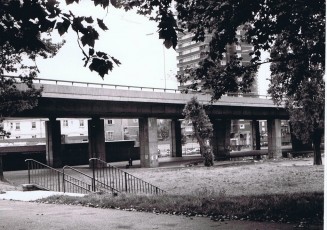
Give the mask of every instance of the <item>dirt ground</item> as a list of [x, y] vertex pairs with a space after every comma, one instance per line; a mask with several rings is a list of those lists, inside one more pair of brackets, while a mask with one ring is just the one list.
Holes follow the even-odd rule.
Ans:
[[[313, 158], [299, 158], [297, 159], [263, 160], [259, 161], [249, 160], [241, 161], [215, 162], [215, 166], [208, 168], [201, 165], [203, 164], [193, 165], [180, 165], [180, 167], [150, 168], [132, 168], [124, 170], [134, 175], [145, 180], [172, 194], [210, 194], [212, 193], [231, 196], [246, 195], [275, 194], [305, 192], [324, 192], [324, 165], [320, 166], [312, 166]], [[7, 183], [0, 182], [0, 191], [21, 190], [21, 188], [13, 186]]]

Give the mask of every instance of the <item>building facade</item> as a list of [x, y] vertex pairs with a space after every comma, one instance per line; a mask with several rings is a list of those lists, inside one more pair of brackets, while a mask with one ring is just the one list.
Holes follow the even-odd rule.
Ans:
[[[198, 63], [205, 58], [205, 52], [209, 51], [209, 43], [212, 37], [210, 34], [206, 34], [204, 42], [198, 42], [192, 41], [193, 34], [189, 33], [181, 33], [181, 31], [178, 35], [177, 53], [177, 65], [178, 69], [177, 74], [182, 74], [186, 68], [194, 68], [198, 67]], [[227, 64], [230, 59], [231, 55], [235, 55], [239, 58], [242, 58], [241, 65], [247, 65], [250, 63], [251, 57], [249, 54], [253, 51], [253, 46], [245, 42], [241, 39], [244, 35], [245, 31], [242, 30], [242, 27], [239, 27], [236, 32], [236, 37], [238, 40], [238, 44], [232, 44], [226, 46], [226, 53], [223, 54], [223, 58], [220, 62], [220, 65], [223, 66]], [[251, 94], [258, 94], [257, 76], [255, 76], [255, 80], [251, 88]], [[184, 88], [189, 82], [181, 84], [180, 88]], [[242, 78], [238, 78], [237, 80], [242, 82]]]

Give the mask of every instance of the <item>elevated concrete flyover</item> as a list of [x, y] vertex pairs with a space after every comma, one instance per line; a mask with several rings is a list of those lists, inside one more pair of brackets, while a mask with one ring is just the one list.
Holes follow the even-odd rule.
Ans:
[[[17, 114], [17, 116], [30, 117], [72, 117], [76, 118], [81, 117], [120, 117], [118, 118], [139, 117], [174, 118], [182, 119], [182, 112], [185, 105], [192, 97], [196, 96], [200, 102], [207, 104], [210, 100], [210, 95], [188, 94], [182, 94], [178, 91], [171, 90], [164, 92], [159, 92], [159, 90], [163, 91], [163, 89], [148, 88], [140, 87], [139, 90], [123, 89], [115, 89], [107, 88], [111, 85], [95, 84], [86, 86], [80, 86], [76, 83], [71, 85], [49, 84], [35, 83], [37, 88], [43, 87], [42, 99], [40, 98], [38, 106], [34, 109]], [[245, 97], [223, 96], [220, 100], [210, 105], [207, 110], [208, 115], [216, 118], [245, 119], [267, 119], [271, 118], [280, 119], [287, 119], [288, 115], [283, 107], [274, 105], [272, 100], [255, 97]]]
[[[103, 84], [38, 79], [34, 86], [38, 88], [44, 87], [42, 95], [37, 106], [31, 110], [23, 111], [15, 116], [24, 117], [50, 118], [46, 123], [46, 155], [49, 166], [61, 165], [60, 152], [61, 133], [60, 123], [56, 118], [91, 118], [88, 122], [89, 150], [88, 148], [89, 158], [99, 158], [106, 160], [105, 152], [104, 123], [103, 118], [139, 118], [139, 126], [140, 159], [142, 167], [158, 167], [158, 161], [157, 118], [172, 119], [171, 126], [171, 156], [182, 156], [181, 127], [182, 112], [185, 105], [192, 97], [196, 96], [200, 102], [207, 105], [211, 98], [210, 95], [188, 94], [183, 94], [176, 90], [141, 87], [122, 86]], [[281, 154], [280, 129], [280, 119], [288, 119], [287, 111], [282, 107], [273, 104], [272, 100], [255, 96], [223, 96], [220, 100], [207, 106], [207, 113], [212, 121], [214, 129], [213, 140], [213, 150], [217, 159], [224, 159], [229, 145], [231, 124], [231, 119], [248, 119], [253, 121], [252, 130], [253, 140], [260, 144], [259, 124], [257, 120], [268, 120], [268, 154], [272, 157]], [[17, 84], [22, 89], [25, 86]]]

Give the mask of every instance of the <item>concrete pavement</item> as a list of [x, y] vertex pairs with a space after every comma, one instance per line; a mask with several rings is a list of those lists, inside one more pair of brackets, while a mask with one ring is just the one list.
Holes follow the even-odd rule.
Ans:
[[33, 201], [51, 196], [56, 195], [63, 195], [81, 197], [79, 196], [84, 196], [84, 194], [71, 193], [67, 193], [50, 191], [43, 191], [40, 190], [36, 191], [7, 191], [1, 194], [0, 192], [0, 201], [1, 199], [5, 200], [24, 201]]
[[[173, 229], [176, 230], [209, 230], [213, 229], [236, 230], [242, 229], [247, 230], [262, 229], [267, 230], [278, 229], [282, 230], [293, 229], [295, 225], [288, 224], [242, 221], [232, 221], [216, 222], [204, 217], [191, 217], [169, 215], [130, 211], [126, 211], [110, 209], [105, 209], [76, 206], [48, 204], [16, 201], [0, 200], [0, 229], [9, 230], [70, 230], [74, 229], [83, 230], [129, 229], [138, 230], [146, 230], [150, 229], [165, 230]], [[312, 229], [321, 229], [319, 228], [309, 228]]]

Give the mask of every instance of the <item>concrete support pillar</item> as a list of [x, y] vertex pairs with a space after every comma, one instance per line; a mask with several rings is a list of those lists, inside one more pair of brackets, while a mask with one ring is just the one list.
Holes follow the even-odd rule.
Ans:
[[3, 181], [4, 179], [3, 168], [3, 164], [2, 157], [4, 156], [0, 155], [0, 181]]
[[220, 119], [218, 120], [212, 120], [213, 127], [214, 131], [213, 132], [213, 136], [211, 140], [213, 148], [213, 152], [215, 157], [215, 160], [224, 160], [228, 158], [230, 145], [231, 122], [231, 120], [229, 119]]
[[50, 118], [49, 121], [45, 121], [46, 145], [46, 161], [49, 166], [54, 167], [62, 167], [63, 161], [62, 162], [61, 143], [61, 134], [60, 121], [57, 121], [56, 118]]
[[105, 141], [104, 124], [104, 120], [97, 117], [95, 118], [90, 119], [92, 120], [88, 120], [88, 129], [89, 149], [88, 147], [89, 153], [89, 158], [99, 158], [104, 161], [106, 161]]
[[277, 119], [269, 119], [271, 120], [267, 120], [268, 138], [268, 158], [273, 159], [271, 158], [275, 158], [282, 157], [281, 138], [281, 120]]
[[171, 149], [171, 156], [174, 157], [182, 157], [182, 140], [181, 125], [181, 121], [180, 121], [177, 119], [173, 119], [171, 122], [171, 144], [170, 142]]
[[252, 130], [252, 149], [255, 150], [259, 150], [261, 149], [260, 138], [260, 134], [259, 121], [257, 120], [252, 120], [251, 124]]
[[157, 119], [155, 118], [140, 118], [139, 121], [139, 133], [140, 149], [140, 153], [141, 167], [145, 167], [148, 168], [153, 167], [157, 167], [159, 166], [158, 157], [158, 149], [157, 128]]

